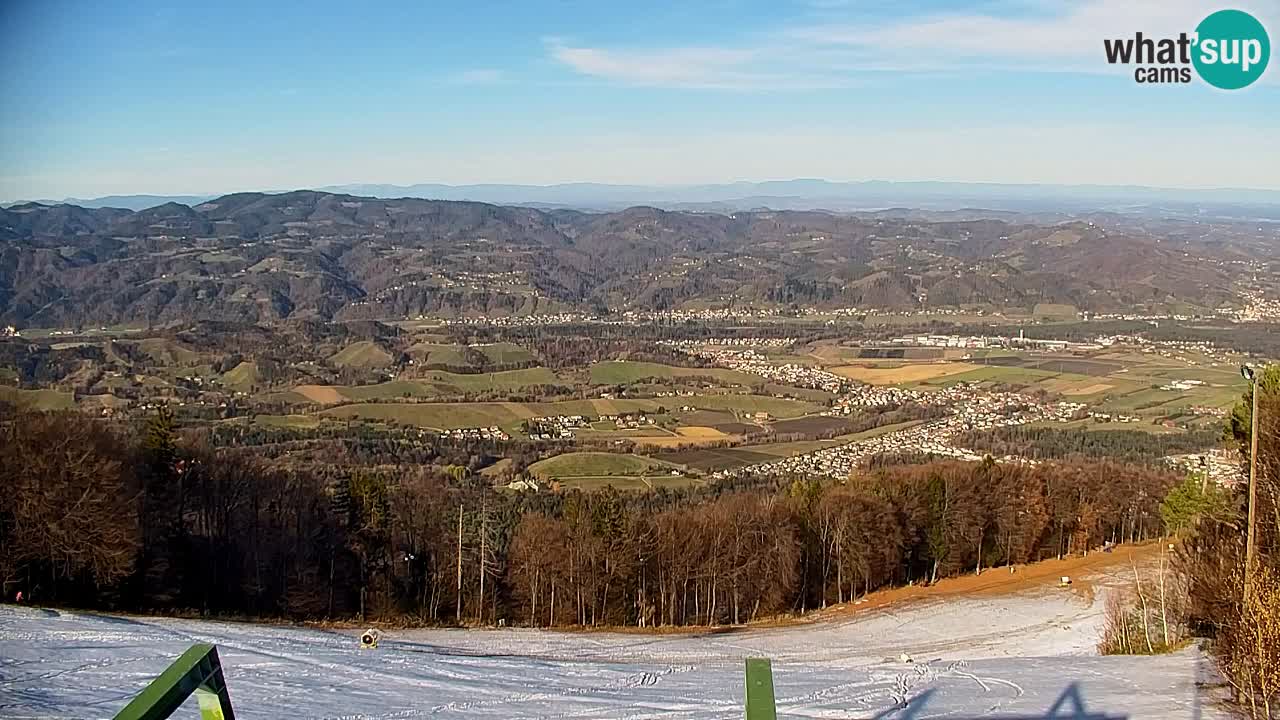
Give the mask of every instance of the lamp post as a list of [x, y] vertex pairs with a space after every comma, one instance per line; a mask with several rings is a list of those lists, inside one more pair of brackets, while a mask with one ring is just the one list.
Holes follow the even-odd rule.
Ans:
[[1245, 566], [1243, 595], [1245, 612], [1247, 612], [1251, 589], [1251, 583], [1255, 551], [1256, 484], [1256, 479], [1259, 425], [1258, 411], [1259, 401], [1259, 386], [1260, 374], [1247, 364], [1241, 367], [1241, 375], [1251, 383], [1252, 401], [1250, 420], [1251, 428], [1250, 471], [1249, 476]]

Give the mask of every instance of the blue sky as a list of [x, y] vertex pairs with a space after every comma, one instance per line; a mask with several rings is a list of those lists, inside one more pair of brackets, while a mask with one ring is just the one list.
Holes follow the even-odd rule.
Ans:
[[[792, 178], [987, 181], [1280, 188], [1280, 60], [1257, 84], [1243, 91], [1221, 93], [1202, 84], [1143, 86], [1103, 61], [1102, 38], [1187, 32], [1221, 4], [1184, 0], [996, 0], [989, 2], [813, 0], [807, 2], [483, 3], [222, 2], [206, 3], [0, 0], [0, 200], [134, 193], [170, 194], [283, 189], [344, 183], [607, 182], [672, 184]], [[1231, 3], [1256, 14], [1273, 32], [1280, 27], [1280, 0]]]

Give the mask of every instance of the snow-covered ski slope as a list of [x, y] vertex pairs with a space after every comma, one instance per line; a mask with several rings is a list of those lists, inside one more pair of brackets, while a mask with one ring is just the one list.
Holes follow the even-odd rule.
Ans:
[[[788, 627], [683, 635], [564, 633], [533, 630], [429, 630], [387, 634], [377, 650], [360, 650], [355, 632], [181, 620], [125, 618], [7, 606], [0, 608], [0, 718], [109, 718], [192, 642], [217, 643], [239, 719], [530, 718], [670, 720], [743, 717], [743, 658], [772, 657], [779, 716], [793, 718], [1195, 718], [1226, 717], [1196, 684], [1217, 682], [1209, 663], [1195, 648], [1162, 657], [1099, 657], [1094, 652], [1103, 604], [1064, 590], [1044, 588], [1015, 595], [911, 603]], [[193, 699], [187, 717], [197, 717]]]

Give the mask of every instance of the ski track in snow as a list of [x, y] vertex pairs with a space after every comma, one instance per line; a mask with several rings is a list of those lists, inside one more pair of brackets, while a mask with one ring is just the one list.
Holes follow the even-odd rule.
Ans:
[[[535, 718], [545, 720], [727, 720], [743, 716], [742, 659], [755, 656], [771, 657], [780, 718], [1074, 718], [1077, 698], [1093, 718], [1226, 718], [1196, 682], [1215, 677], [1196, 648], [1161, 657], [1099, 657], [1094, 653], [1103, 602], [1090, 604], [1068, 592], [1043, 591], [1002, 597], [956, 599], [894, 606], [845, 618], [778, 628], [656, 636], [604, 633], [567, 633], [522, 629], [476, 630], [422, 630], [388, 634], [377, 650], [360, 650], [355, 632], [157, 618], [125, 618], [0, 605], [0, 717], [10, 719], [109, 718], [192, 642], [216, 642], [238, 717], [245, 719], [390, 720], [398, 718]], [[183, 711], [196, 718], [194, 698]], [[899, 662], [903, 652], [916, 661]]]

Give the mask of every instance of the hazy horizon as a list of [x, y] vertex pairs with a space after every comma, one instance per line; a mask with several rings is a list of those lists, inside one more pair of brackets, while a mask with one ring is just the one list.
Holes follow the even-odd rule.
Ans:
[[[746, 1], [710, 8], [671, 3], [635, 8], [529, 4], [491, 13], [400, 3], [372, 12], [324, 0], [291, 10], [237, 2], [198, 7], [170, 7], [167, 3], [5, 3], [0, 14], [0, 199], [85, 198], [124, 194], [191, 194], [365, 183], [552, 184], [575, 182], [680, 185], [716, 183], [748, 178], [857, 178], [878, 180], [1280, 189], [1280, 147], [1268, 141], [1280, 103], [1275, 71], [1245, 90], [1224, 93], [1201, 82], [1155, 86], [1135, 84], [1131, 70], [1106, 64], [1103, 39], [1187, 32], [1218, 6], [1198, 0], [1087, 0], [1079, 2], [921, 0], [910, 4]], [[1233, 2], [1272, 27], [1280, 26], [1280, 1]]]
[[[584, 191], [612, 192], [617, 202], [629, 197], [641, 200], [671, 193], [664, 201], [697, 203], [773, 197], [812, 201], [831, 200], [856, 200], [859, 193], [879, 188], [903, 190], [903, 202], [911, 202], [910, 192], [928, 188], [939, 191], [991, 193], [994, 198], [1001, 191], [1024, 191], [1042, 199], [1071, 199], [1063, 193], [1094, 193], [1111, 196], [1114, 201], [1126, 200], [1125, 193], [1147, 194], [1153, 200], [1164, 199], [1182, 201], [1212, 199], [1207, 197], [1190, 198], [1225, 193], [1249, 193], [1265, 197], [1237, 200], [1241, 202], [1280, 202], [1280, 189], [1256, 187], [1181, 187], [1175, 186], [1037, 183], [1010, 183], [979, 181], [908, 180], [833, 180], [822, 178], [775, 178], [762, 180], [737, 180], [701, 183], [598, 183], [589, 181], [537, 184], [495, 182], [458, 184], [429, 181], [403, 184], [366, 182], [274, 188], [239, 188], [214, 191], [113, 193], [88, 197], [75, 196], [3, 198], [0, 203], [7, 206], [30, 202], [49, 203], [100, 203], [105, 200], [158, 198], [169, 201], [197, 203], [212, 198], [241, 193], [279, 194], [302, 191], [312, 191], [388, 197], [398, 190], [415, 197], [427, 190], [441, 190], [447, 195], [437, 198], [447, 200], [472, 199], [467, 192], [518, 193], [501, 199], [475, 199], [480, 202], [574, 204], [573, 197], [561, 201], [536, 197], [538, 193]], [[829, 195], [793, 191], [802, 184], [819, 184], [828, 188]], [[518, 195], [523, 192], [533, 193], [525, 198]], [[953, 199], [964, 200], [965, 195], [957, 195]], [[714, 198], [704, 197], [709, 192], [715, 194]], [[763, 193], [772, 189], [776, 194]]]

